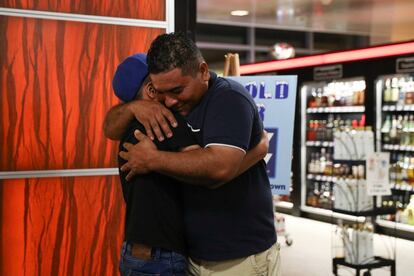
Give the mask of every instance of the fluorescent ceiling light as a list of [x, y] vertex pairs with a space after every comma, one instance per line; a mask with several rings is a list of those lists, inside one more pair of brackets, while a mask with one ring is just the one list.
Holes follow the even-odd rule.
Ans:
[[233, 10], [232, 12], [231, 10], [231, 15], [236, 16], [245, 16], [249, 14], [250, 13], [246, 10]]

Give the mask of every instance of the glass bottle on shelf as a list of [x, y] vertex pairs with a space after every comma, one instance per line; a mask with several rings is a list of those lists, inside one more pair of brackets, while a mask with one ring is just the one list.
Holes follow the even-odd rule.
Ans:
[[396, 139], [395, 144], [401, 144], [403, 131], [403, 115], [398, 115], [397, 124], [397, 135]]
[[408, 125], [410, 126], [408, 126], [409, 138], [410, 136], [409, 140], [409, 144], [410, 146], [414, 146], [414, 115], [412, 114], [410, 114], [409, 117], [408, 121], [409, 121]]
[[333, 173], [333, 164], [332, 155], [329, 153], [327, 153], [326, 156], [326, 161], [324, 174], [327, 175], [331, 176]]
[[408, 179], [408, 184], [412, 187], [414, 187], [414, 157], [412, 156], [409, 157], [409, 162], [407, 175]]
[[316, 137], [315, 132], [315, 125], [314, 120], [310, 120], [308, 125], [307, 134], [307, 140], [310, 141], [314, 141]]
[[389, 138], [389, 142], [393, 144], [396, 144], [397, 138], [397, 127], [398, 123], [397, 121], [397, 117], [396, 115], [392, 115], [391, 128], [390, 127]]
[[391, 158], [391, 160], [389, 170], [389, 174], [390, 182], [395, 183], [396, 181], [396, 153], [392, 153]]
[[322, 90], [321, 88], [317, 88], [316, 91], [316, 107], [322, 107]]
[[402, 78], [400, 78], [398, 84], [398, 89], [399, 93], [398, 100], [397, 104], [400, 105], [404, 105], [405, 103], [405, 98], [404, 79]]
[[401, 185], [402, 183], [402, 164], [402, 154], [397, 154], [397, 160], [395, 166], [395, 182], [397, 185]]
[[333, 114], [329, 114], [328, 120], [326, 126], [326, 131], [325, 135], [326, 141], [332, 141], [333, 139], [333, 132], [334, 122], [334, 118]]
[[390, 139], [391, 121], [391, 116], [389, 115], [387, 115], [383, 124], [382, 129], [381, 127], [381, 132], [383, 136], [383, 143], [388, 144], [386, 143], [390, 143]]
[[317, 107], [316, 98], [316, 89], [314, 88], [312, 88], [311, 93], [308, 100], [308, 105], [306, 105], [310, 108], [314, 108]]
[[411, 77], [411, 81], [410, 79], [408, 80], [407, 81], [405, 88], [405, 104], [409, 105], [414, 104], [414, 83]]
[[404, 114], [401, 125], [402, 127], [401, 132], [402, 132], [400, 137], [400, 144], [404, 146], [408, 146], [410, 143], [409, 123], [409, 118], [407, 114], [405, 116]]
[[383, 98], [384, 104], [390, 104], [391, 100], [392, 100], [391, 89], [391, 82], [390, 78], [386, 78], [388, 79], [385, 79], [384, 90], [384, 94]]
[[319, 172], [317, 173], [322, 174], [326, 173], [325, 172], [326, 162], [326, 150], [325, 148], [321, 148], [320, 163]]
[[399, 91], [400, 93], [398, 86], [398, 78], [394, 77], [391, 81], [391, 99], [390, 103], [392, 104], [396, 104], [398, 102], [399, 98]]

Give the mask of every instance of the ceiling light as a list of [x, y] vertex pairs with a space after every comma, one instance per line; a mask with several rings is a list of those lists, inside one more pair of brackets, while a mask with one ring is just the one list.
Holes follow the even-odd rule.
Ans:
[[246, 10], [233, 10], [232, 12], [231, 10], [231, 15], [236, 16], [245, 16], [249, 14], [250, 13]]

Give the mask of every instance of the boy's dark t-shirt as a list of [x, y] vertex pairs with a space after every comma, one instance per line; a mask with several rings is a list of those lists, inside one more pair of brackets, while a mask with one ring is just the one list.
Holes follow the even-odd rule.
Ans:
[[[180, 190], [182, 184], [175, 179], [156, 173], [152, 173], [136, 176], [129, 182], [125, 180], [127, 173], [120, 171], [120, 176], [123, 194], [126, 205], [125, 232], [125, 240], [134, 243], [140, 243], [153, 247], [157, 247], [185, 254], [184, 224], [181, 195]], [[172, 129], [173, 133], [173, 137], [160, 142], [155, 139], [154, 142], [158, 149], [164, 151], [177, 151], [181, 148], [196, 144], [195, 138], [183, 117], [178, 114], [174, 114], [178, 122], [178, 126]], [[129, 127], [120, 143], [119, 150], [124, 150], [123, 143], [128, 142], [134, 144], [138, 142], [134, 135], [136, 128], [145, 134], [145, 129], [142, 124], [135, 120]], [[119, 168], [127, 162], [121, 158], [118, 157]]]

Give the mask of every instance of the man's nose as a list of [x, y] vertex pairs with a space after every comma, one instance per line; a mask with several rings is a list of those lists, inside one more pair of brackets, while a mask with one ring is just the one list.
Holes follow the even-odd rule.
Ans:
[[164, 102], [166, 106], [166, 107], [170, 108], [174, 106], [178, 101], [178, 100], [168, 96], [166, 96]]

